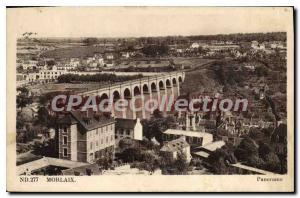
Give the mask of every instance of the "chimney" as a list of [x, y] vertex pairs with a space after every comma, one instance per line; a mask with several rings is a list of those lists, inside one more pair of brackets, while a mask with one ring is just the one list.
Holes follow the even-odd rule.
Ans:
[[138, 117], [136, 120], [137, 121], [135, 122], [140, 124], [140, 119]]
[[87, 117], [84, 117], [83, 120], [85, 123], [85, 124], [89, 125], [91, 122], [91, 118]]
[[190, 122], [188, 114], [184, 115], [186, 116], [186, 130], [189, 130], [190, 126]]
[[192, 125], [192, 130], [195, 131], [196, 129], [195, 115], [193, 115], [191, 119]]
[[99, 122], [101, 118], [101, 114], [99, 113], [95, 113], [94, 116], [95, 119]]

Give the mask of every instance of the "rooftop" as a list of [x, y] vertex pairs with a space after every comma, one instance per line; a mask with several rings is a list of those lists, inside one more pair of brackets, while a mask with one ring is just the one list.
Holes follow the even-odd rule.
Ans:
[[115, 119], [116, 123], [116, 128], [131, 129], [133, 129], [135, 126], [137, 122], [137, 119], [127, 119], [121, 118], [117, 118]]
[[198, 152], [194, 152], [193, 154], [204, 158], [208, 158], [208, 157], [210, 154], [204, 151], [200, 151]]
[[231, 164], [231, 166], [246, 170], [260, 174], [265, 175], [272, 175], [277, 174], [269, 171], [267, 171], [253, 167], [245, 165], [240, 163], [235, 163], [237, 164]]
[[225, 142], [223, 141], [216, 141], [214, 142], [213, 142], [209, 144], [204, 145], [204, 146], [199, 147], [197, 148], [202, 148], [204, 149], [212, 152], [219, 148], [220, 148], [225, 145]]
[[180, 151], [182, 149], [190, 146], [183, 138], [180, 138], [173, 140], [164, 144], [164, 145], [160, 150], [160, 151], [164, 151], [171, 152]]
[[208, 138], [212, 137], [212, 134], [204, 132], [194, 131], [179, 130], [173, 129], [168, 129], [163, 133], [166, 134], [170, 134], [184, 136], [196, 137], [200, 137], [204, 138], [205, 137], [210, 137]]
[[57, 123], [62, 124], [72, 125], [73, 124], [79, 124], [87, 131], [89, 131], [110, 124], [114, 122], [114, 120], [108, 113], [107, 115], [102, 113], [91, 111], [93, 110], [84, 111], [76, 110], [68, 113], [64, 115], [59, 115], [57, 119]]
[[43, 157], [43, 158], [18, 166], [17, 167], [17, 174], [20, 175], [24, 173], [29, 171], [33, 171], [39, 169], [49, 166], [55, 166], [69, 168], [74, 168], [79, 166], [88, 165], [88, 163], [78, 162], [67, 160], [55, 158], [47, 157]]
[[100, 175], [101, 173], [97, 164], [89, 164], [85, 165], [77, 167], [64, 170], [62, 170], [62, 174], [65, 175], [75, 175], [77, 173], [80, 175], [87, 175], [87, 172], [90, 171], [91, 171], [92, 176], [93, 175]]
[[115, 122], [113, 118], [109, 115], [106, 115], [101, 113], [97, 113], [91, 110], [90, 110], [83, 112], [79, 110], [75, 110], [77, 111], [72, 111], [70, 112], [73, 118], [87, 131], [89, 131]]

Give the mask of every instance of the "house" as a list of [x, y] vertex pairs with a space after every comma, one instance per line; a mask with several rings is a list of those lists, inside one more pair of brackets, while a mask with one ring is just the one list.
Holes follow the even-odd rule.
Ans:
[[213, 135], [209, 133], [196, 131], [177, 130], [173, 129], [168, 129], [162, 134], [163, 141], [168, 141], [172, 140], [177, 139], [183, 136], [188, 143], [192, 146], [200, 146], [208, 144], [212, 142], [213, 140]]
[[105, 62], [104, 64], [104, 59], [101, 57], [100, 57], [96, 59], [98, 63], [101, 67], [104, 66]]
[[23, 62], [22, 66], [24, 70], [33, 69], [37, 67], [38, 61], [36, 60], [26, 60], [28, 61], [24, 61], [24, 64]]
[[116, 121], [115, 126], [115, 140], [117, 145], [118, 143], [121, 139], [128, 138], [136, 140], [142, 140], [143, 136], [143, 127], [141, 123], [139, 118], [135, 119], [130, 119], [116, 118], [115, 121]]
[[191, 155], [190, 150], [190, 146], [186, 141], [184, 137], [180, 137], [180, 138], [173, 140], [169, 142], [164, 143], [163, 147], [160, 150], [160, 155], [168, 159], [175, 160], [179, 158], [177, 157], [181, 154], [184, 156], [186, 161], [189, 162], [190, 162], [192, 158]]
[[76, 66], [72, 64], [61, 64], [57, 66], [57, 70], [75, 70]]
[[88, 64], [94, 61], [95, 61], [95, 57], [87, 57], [86, 60], [87, 65]]
[[51, 68], [53, 69], [48, 69], [48, 67], [46, 66], [41, 70], [40, 70], [38, 75], [36, 76], [36, 80], [44, 81], [49, 82], [47, 81], [51, 81], [56, 79], [61, 75], [69, 73], [65, 70], [59, 70], [55, 65]]
[[109, 60], [113, 60], [114, 59], [114, 55], [111, 53], [107, 53], [106, 55], [106, 59]]
[[200, 47], [199, 43], [193, 42], [195, 43], [191, 43], [193, 44], [189, 47], [193, 49], [198, 48]]
[[130, 53], [128, 52], [121, 52], [121, 56], [126, 59], [128, 59], [130, 57]]
[[16, 81], [17, 87], [20, 87], [26, 85], [28, 83], [27, 74], [19, 73], [17, 73], [16, 77]]
[[264, 50], [265, 48], [265, 44], [261, 43], [261, 44], [257, 41], [252, 41], [251, 44], [251, 48], [255, 50]]
[[194, 152], [193, 150], [193, 155], [194, 155], [201, 158], [205, 159], [209, 157], [210, 154], [218, 149], [219, 149], [225, 145], [225, 142], [221, 140], [222, 141], [216, 141], [206, 145], [195, 148]]
[[98, 159], [104, 156], [114, 156], [115, 136], [115, 122], [113, 118], [108, 115], [97, 113], [90, 111], [83, 112], [78, 110], [79, 111], [72, 111], [68, 114], [58, 119], [56, 131], [58, 135], [59, 153], [59, 158], [64, 159], [75, 161], [93, 163]]
[[251, 72], [255, 71], [255, 66], [253, 65], [244, 65], [244, 68], [249, 71], [253, 71]]
[[70, 65], [72, 65], [74, 67], [78, 67], [80, 64], [80, 59], [78, 58], [71, 58], [70, 61]]

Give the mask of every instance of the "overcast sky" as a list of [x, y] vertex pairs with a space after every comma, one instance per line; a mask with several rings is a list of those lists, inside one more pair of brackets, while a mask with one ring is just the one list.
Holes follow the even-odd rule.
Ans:
[[12, 25], [14, 30], [19, 35], [25, 32], [36, 32], [38, 37], [130, 37], [153, 36], [182, 35], [200, 35], [219, 34], [238, 33], [263, 32], [286, 31], [286, 21], [291, 19], [291, 12], [288, 12], [286, 8], [217, 8], [184, 7], [180, 8], [173, 7], [169, 8], [159, 7], [149, 7], [105, 8], [95, 7], [75, 8], [63, 8], [43, 8], [7, 9], [8, 26]]

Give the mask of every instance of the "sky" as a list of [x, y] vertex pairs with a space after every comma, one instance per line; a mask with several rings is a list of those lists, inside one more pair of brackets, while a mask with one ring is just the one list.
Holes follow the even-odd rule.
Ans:
[[220, 34], [241, 33], [287, 31], [287, 21], [292, 19], [292, 15], [291, 8], [276, 8], [266, 7], [262, 8], [252, 7], [213, 7], [116, 7], [54, 7], [52, 8], [11, 8], [7, 9], [7, 22], [8, 28], [19, 36], [25, 32], [36, 32], [38, 37], [140, 37], [145, 36], [206, 35]]

